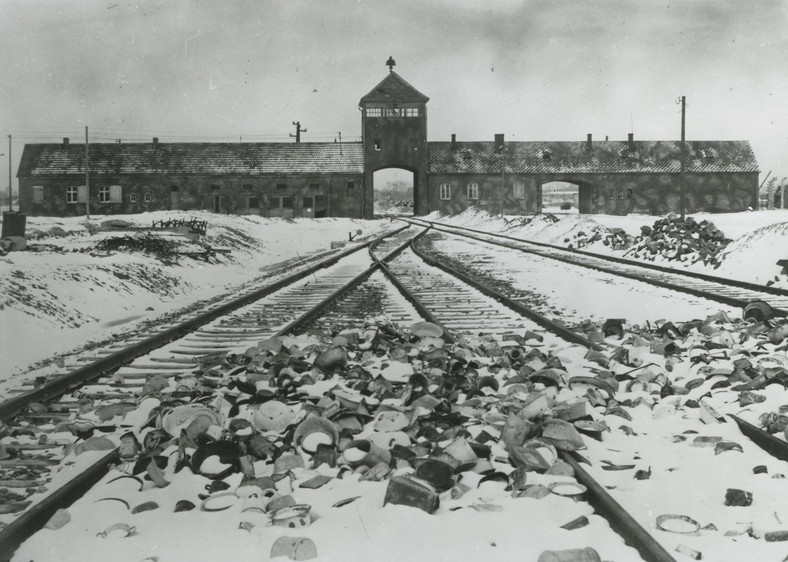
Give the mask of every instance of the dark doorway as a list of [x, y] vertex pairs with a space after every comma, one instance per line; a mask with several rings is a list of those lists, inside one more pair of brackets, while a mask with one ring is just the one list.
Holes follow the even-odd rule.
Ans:
[[217, 195], [213, 195], [214, 207], [214, 212], [217, 213], [221, 213], [221, 196]]
[[373, 172], [374, 215], [405, 215], [412, 216], [414, 212], [414, 173], [408, 170], [400, 168], [386, 168]]
[[180, 210], [180, 201], [179, 186], [171, 186], [170, 191], [170, 206], [171, 210]]

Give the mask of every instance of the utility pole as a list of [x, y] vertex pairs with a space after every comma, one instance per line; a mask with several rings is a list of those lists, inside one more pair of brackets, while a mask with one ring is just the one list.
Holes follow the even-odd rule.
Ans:
[[89, 220], [90, 218], [89, 203], [90, 194], [89, 181], [89, 155], [88, 132], [88, 126], [85, 126], [85, 190], [85, 194], [86, 202], [85, 200], [86, 210], [86, 219]]
[[12, 135], [10, 134], [8, 135], [9, 143], [9, 152], [8, 150], [9, 162], [9, 211], [13, 211], [12, 204], [12, 157], [11, 153], [12, 147]]
[[300, 133], [302, 132], [306, 133], [307, 129], [306, 128], [302, 129], [299, 121], [295, 121], [297, 122], [293, 122], [293, 124], [296, 128], [296, 133], [295, 135], [291, 134], [289, 136], [296, 139], [296, 144], [300, 143]]
[[680, 209], [682, 222], [685, 218], [685, 168], [685, 109], [686, 107], [685, 96], [681, 96], [680, 100], [681, 106], [681, 131], [680, 154]]

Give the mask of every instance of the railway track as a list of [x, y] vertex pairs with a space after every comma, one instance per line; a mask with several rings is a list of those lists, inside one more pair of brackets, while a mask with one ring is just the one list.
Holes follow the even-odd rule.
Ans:
[[[327, 270], [324, 275], [307, 276], [227, 316], [218, 316], [186, 336], [118, 368], [108, 376], [81, 387], [74, 399], [62, 398], [45, 408], [30, 406], [58, 393], [52, 389], [21, 406], [18, 400], [4, 411], [13, 412], [5, 419], [29, 417], [23, 422], [42, 431], [28, 436], [29, 445], [45, 442], [40, 435], [52, 432], [30, 420], [76, 422], [80, 399], [84, 408], [89, 400], [104, 400], [110, 396], [121, 401], [137, 400], [155, 377], [187, 381], [197, 373], [206, 380], [219, 380], [243, 372], [243, 364], [229, 367], [221, 361], [275, 335], [290, 333], [319, 333], [334, 337], [340, 329], [361, 327], [360, 315], [381, 316], [406, 323], [424, 318], [446, 329], [445, 340], [469, 349], [478, 344], [478, 333], [492, 334], [492, 341], [510, 346], [509, 363], [529, 348], [564, 362], [572, 376], [555, 384], [561, 399], [583, 400], [587, 388], [611, 388], [611, 374], [627, 390], [619, 396], [616, 391], [581, 417], [585, 421], [603, 421], [620, 416], [619, 400], [646, 400], [661, 390], [646, 383], [628, 384], [636, 377], [624, 374], [632, 368], [616, 364], [600, 379], [599, 364], [588, 357], [620, 357], [616, 341], [591, 341], [478, 282], [471, 285], [434, 265], [426, 265], [418, 253], [404, 247], [416, 233], [404, 231], [382, 242], [370, 257], [355, 255]], [[606, 472], [599, 469], [610, 457], [609, 447], [597, 447], [594, 440], [585, 456], [591, 467], [580, 466], [584, 458], [565, 453], [562, 459], [571, 466], [583, 493], [575, 496], [589, 501], [597, 514], [587, 518], [598, 529], [597, 516], [613, 529], [646, 560], [674, 560], [668, 551], [676, 548], [670, 537], [653, 537], [653, 517], [642, 512], [627, 494], [618, 492], [615, 499], [605, 487]], [[75, 477], [72, 489], [54, 500], [40, 502], [0, 532], [0, 553], [13, 548], [49, 519], [56, 508], [78, 496], [120, 459], [115, 448], [84, 471], [88, 476]], [[691, 390], [696, 393], [714, 391], [719, 401], [723, 388], [711, 388], [717, 381], [710, 379]], [[607, 428], [619, 439], [631, 435], [622, 427]], [[747, 428], [750, 435], [764, 434], [757, 427]], [[699, 422], [696, 418], [688, 431], [697, 431]], [[726, 424], [726, 431], [733, 431], [739, 424]], [[215, 393], [207, 391], [205, 398], [216, 399]], [[599, 543], [621, 540], [602, 537]], [[782, 445], [772, 443], [775, 451], [781, 451]], [[643, 461], [643, 447], [636, 451]], [[625, 450], [626, 440], [616, 444]]]
[[758, 301], [767, 303], [777, 315], [788, 316], [788, 291], [782, 289], [687, 271], [683, 271], [653, 264], [609, 256], [501, 235], [489, 233], [474, 229], [443, 224], [438, 222], [419, 219], [406, 219], [411, 223], [421, 225], [430, 225], [435, 230], [547, 258], [569, 264], [643, 282], [673, 291], [685, 293], [736, 307], [744, 308], [747, 304]]

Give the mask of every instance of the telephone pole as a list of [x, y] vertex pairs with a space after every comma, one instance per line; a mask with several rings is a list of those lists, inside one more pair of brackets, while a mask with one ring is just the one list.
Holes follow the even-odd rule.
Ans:
[[86, 202], [85, 200], [86, 210], [86, 219], [90, 220], [89, 201], [90, 196], [89, 179], [89, 156], [88, 133], [88, 125], [85, 128], [85, 194]]
[[296, 128], [296, 133], [295, 135], [291, 134], [289, 136], [296, 139], [296, 144], [300, 143], [300, 133], [302, 132], [306, 133], [308, 129], [304, 128], [302, 129], [299, 121], [295, 121], [297, 122], [293, 122], [293, 124]]
[[686, 105], [685, 96], [681, 96], [680, 100], [681, 106], [681, 131], [680, 154], [680, 180], [679, 184], [680, 190], [680, 209], [682, 222], [685, 218], [685, 158], [686, 160], [685, 151], [685, 111]]
[[12, 135], [10, 134], [8, 135], [9, 143], [9, 148], [8, 152], [9, 162], [9, 189], [8, 193], [9, 197], [9, 211], [13, 211], [12, 204], [12, 158], [11, 154], [12, 146]]

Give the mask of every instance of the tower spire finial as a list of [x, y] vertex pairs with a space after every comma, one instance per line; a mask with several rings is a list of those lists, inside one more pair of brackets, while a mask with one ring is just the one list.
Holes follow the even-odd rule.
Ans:
[[388, 66], [389, 66], [390, 72], [393, 72], [393, 67], [397, 64], [391, 55], [386, 62], [385, 64]]

